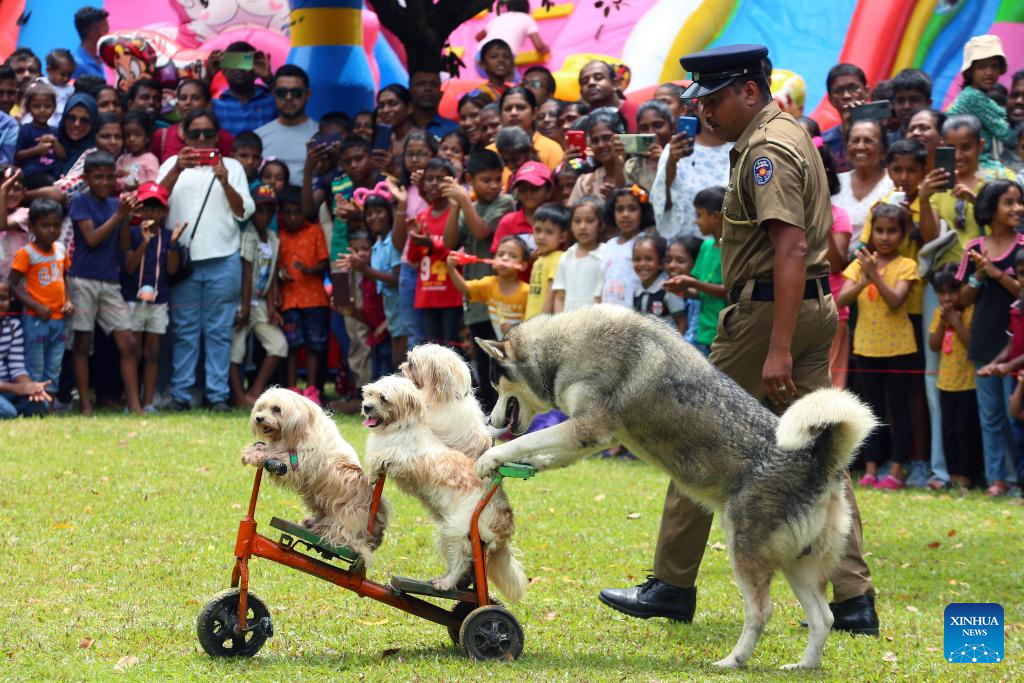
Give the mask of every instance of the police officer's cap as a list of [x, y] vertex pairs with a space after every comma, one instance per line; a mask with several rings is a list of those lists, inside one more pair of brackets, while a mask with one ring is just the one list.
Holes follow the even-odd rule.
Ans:
[[681, 95], [681, 99], [693, 99], [708, 95], [727, 85], [736, 78], [761, 71], [761, 62], [768, 54], [768, 47], [757, 44], [739, 44], [722, 46], [683, 56], [679, 61], [685, 70], [690, 71], [693, 82]]

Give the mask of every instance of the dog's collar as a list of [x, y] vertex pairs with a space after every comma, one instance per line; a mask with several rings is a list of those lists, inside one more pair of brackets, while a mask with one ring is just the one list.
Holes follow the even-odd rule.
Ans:
[[293, 470], [297, 469], [298, 465], [298, 457], [296, 449], [291, 449], [288, 451], [289, 457], [289, 468]]

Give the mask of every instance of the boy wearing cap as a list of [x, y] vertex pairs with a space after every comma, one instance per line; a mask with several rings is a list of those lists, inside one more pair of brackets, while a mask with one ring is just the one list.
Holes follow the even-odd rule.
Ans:
[[[273, 303], [277, 298], [278, 280], [275, 276], [279, 251], [279, 237], [270, 228], [277, 212], [277, 203], [274, 188], [263, 184], [252, 191], [256, 209], [241, 235], [240, 254], [242, 261], [242, 281], [240, 306], [234, 323], [231, 348], [230, 384], [234, 403], [242, 407], [251, 407], [268, 383], [281, 359], [288, 357], [288, 344], [281, 327], [283, 320]], [[255, 334], [266, 353], [255, 378], [246, 392], [243, 388], [242, 365], [245, 359], [247, 339], [250, 333]]]
[[947, 115], [971, 114], [977, 117], [982, 125], [982, 138], [984, 145], [981, 160], [982, 167], [994, 165], [998, 155], [993, 155], [993, 142], [1016, 149], [1018, 136], [1007, 122], [1005, 110], [986, 94], [998, 83], [998, 78], [1007, 71], [1007, 62], [1000, 38], [996, 35], [973, 36], [964, 46], [961, 72], [963, 79], [963, 88], [946, 111]]
[[505, 236], [519, 236], [527, 243], [532, 252], [536, 247], [533, 222], [534, 214], [539, 207], [549, 200], [553, 186], [553, 182], [550, 170], [542, 162], [528, 161], [519, 168], [513, 177], [512, 188], [521, 208], [504, 216], [499, 223], [495, 231], [491, 246], [491, 254], [495, 253], [500, 242]]
[[140, 186], [136, 195], [141, 219], [138, 223], [123, 223], [119, 232], [120, 249], [124, 254], [124, 265], [121, 272], [121, 292], [128, 309], [131, 330], [143, 357], [143, 413], [156, 413], [153, 403], [159, 371], [159, 355], [161, 343], [169, 322], [169, 277], [177, 272], [180, 264], [178, 241], [187, 224], [176, 225], [173, 231], [166, 227], [169, 191], [159, 183], [149, 182]]

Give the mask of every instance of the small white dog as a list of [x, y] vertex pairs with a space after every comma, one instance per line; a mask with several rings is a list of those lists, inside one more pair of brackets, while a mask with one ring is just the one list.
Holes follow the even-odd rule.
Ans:
[[[382, 469], [395, 480], [401, 490], [419, 499], [437, 523], [439, 547], [446, 564], [446, 574], [430, 582], [439, 590], [453, 589], [472, 566], [472, 550], [468, 528], [474, 510], [487, 486], [475, 473], [474, 460], [442, 443], [434, 434], [426, 422], [426, 407], [416, 386], [407, 378], [393, 374], [363, 388], [363, 424], [371, 430], [367, 440], [366, 467], [371, 476]], [[514, 529], [513, 513], [503, 489], [499, 488], [481, 514], [479, 522], [481, 540], [485, 543], [487, 576], [511, 603], [521, 599], [526, 592], [527, 578], [509, 543]]]
[[401, 365], [400, 370], [422, 393], [427, 411], [427, 424], [441, 442], [475, 460], [485, 451], [493, 445], [493, 439], [486, 425], [486, 418], [473, 393], [470, 370], [464, 359], [451, 349], [437, 344], [423, 344], [415, 347], [408, 352], [406, 362]]
[[255, 403], [250, 416], [250, 426], [254, 436], [266, 443], [243, 448], [242, 463], [257, 466], [263, 465], [269, 457], [274, 457], [290, 465], [287, 474], [271, 479], [298, 492], [310, 514], [302, 523], [330, 544], [350, 547], [357, 552], [367, 566], [371, 563], [373, 551], [381, 544], [388, 521], [388, 506], [383, 499], [376, 515], [372, 538], [367, 532], [373, 487], [363, 470], [355, 451], [340, 434], [333, 420], [318, 406], [308, 399], [288, 389], [272, 388], [264, 392]]

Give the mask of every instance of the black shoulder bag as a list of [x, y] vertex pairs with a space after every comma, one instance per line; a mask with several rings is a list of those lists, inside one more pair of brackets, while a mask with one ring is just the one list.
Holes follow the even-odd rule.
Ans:
[[213, 186], [217, 181], [215, 176], [209, 185], [189, 236], [189, 241], [187, 246], [183, 248], [179, 245], [179, 266], [176, 272], [168, 275], [169, 282], [173, 286], [189, 278], [193, 272], [194, 268], [190, 252], [193, 239], [204, 211]]

